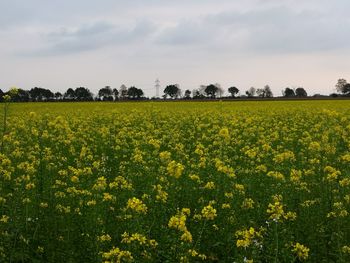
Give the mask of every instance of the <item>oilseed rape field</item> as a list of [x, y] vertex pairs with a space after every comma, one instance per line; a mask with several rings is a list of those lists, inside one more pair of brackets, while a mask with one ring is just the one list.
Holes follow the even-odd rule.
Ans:
[[350, 262], [350, 101], [332, 101], [171, 102], [117, 103], [43, 103], [9, 104], [6, 121], [1, 121], [0, 184], [0, 262], [245, 262]]

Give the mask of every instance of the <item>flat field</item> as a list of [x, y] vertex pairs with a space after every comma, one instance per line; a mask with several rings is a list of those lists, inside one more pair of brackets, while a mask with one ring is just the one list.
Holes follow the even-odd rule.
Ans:
[[[350, 101], [257, 101], [253, 102], [184, 102], [108, 103], [30, 103], [9, 105], [5, 134], [1, 133], [0, 176], [0, 262], [249, 262], [350, 262]], [[1, 121], [1, 131], [5, 124]]]

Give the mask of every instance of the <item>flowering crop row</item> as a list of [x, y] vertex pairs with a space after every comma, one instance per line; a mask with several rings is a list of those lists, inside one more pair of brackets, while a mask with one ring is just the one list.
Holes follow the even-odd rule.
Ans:
[[12, 104], [9, 108], [7, 126], [2, 136], [3, 143], [0, 155], [0, 262], [230, 262], [350, 262], [350, 101], [319, 102], [315, 101], [294, 102], [277, 102], [213, 102], [135, 103], [62, 103]]

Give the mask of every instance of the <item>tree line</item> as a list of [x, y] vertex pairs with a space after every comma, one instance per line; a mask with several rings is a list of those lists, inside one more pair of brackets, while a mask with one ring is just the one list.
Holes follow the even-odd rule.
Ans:
[[[63, 94], [59, 92], [52, 92], [51, 90], [39, 87], [35, 87], [29, 90], [18, 89], [16, 95], [12, 96], [12, 101], [23, 102], [57, 101], [107, 101], [130, 100], [142, 100], [149, 99], [144, 96], [144, 92], [142, 89], [132, 86], [128, 88], [123, 84], [119, 89], [113, 88], [106, 86], [100, 89], [96, 95], [95, 95], [88, 89], [84, 87], [78, 87], [74, 89], [70, 88], [65, 92]], [[224, 90], [219, 83], [216, 84], [202, 85], [197, 89], [191, 90], [187, 89], [183, 93], [178, 84], [173, 84], [167, 85], [163, 91], [162, 99], [203, 99], [210, 98], [208, 99], [224, 98]], [[257, 88], [251, 87], [242, 94], [240, 94], [240, 90], [234, 86], [229, 87], [227, 91], [230, 95], [225, 98], [235, 98], [239, 97], [244, 98], [251, 98], [255, 97], [264, 98], [272, 98], [273, 94], [269, 85], [266, 85], [262, 88]], [[344, 79], [339, 79], [335, 86], [337, 91], [341, 94], [334, 93], [329, 95], [333, 97], [344, 96], [350, 96], [350, 84]], [[305, 89], [301, 87], [295, 89], [287, 87], [281, 91], [284, 98], [307, 97], [308, 95]], [[0, 101], [3, 101], [3, 97], [8, 93], [0, 90]]]

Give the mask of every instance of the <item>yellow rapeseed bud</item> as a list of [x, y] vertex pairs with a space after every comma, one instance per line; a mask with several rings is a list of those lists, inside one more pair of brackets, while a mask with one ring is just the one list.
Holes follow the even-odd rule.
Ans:
[[135, 197], [133, 197], [127, 201], [127, 208], [128, 208], [138, 213], [146, 214], [147, 212], [147, 206], [139, 199]]
[[294, 252], [300, 261], [301, 260], [306, 260], [308, 258], [310, 249], [303, 245], [297, 242], [298, 243], [293, 244], [292, 252]]
[[206, 219], [207, 220], [214, 220], [217, 215], [217, 213], [215, 212], [217, 212], [215, 208], [213, 208], [209, 203], [209, 205], [204, 207], [201, 212], [202, 217]]

